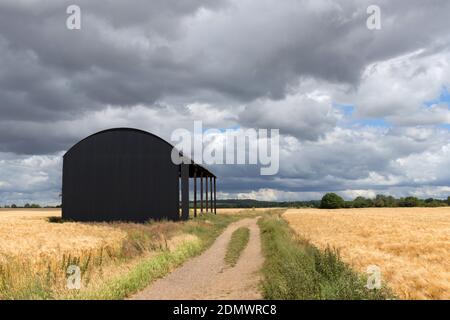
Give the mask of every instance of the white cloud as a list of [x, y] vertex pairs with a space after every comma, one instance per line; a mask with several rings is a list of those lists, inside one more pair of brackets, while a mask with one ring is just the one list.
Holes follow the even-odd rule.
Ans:
[[346, 199], [353, 199], [357, 197], [373, 198], [375, 197], [377, 193], [373, 190], [345, 190], [338, 193]]
[[23, 204], [27, 202], [32, 202], [44, 205], [49, 204], [58, 204], [58, 196], [60, 192], [62, 161], [62, 154], [39, 156], [18, 156], [11, 154], [0, 153], [0, 176], [2, 179], [0, 182], [0, 204]]
[[234, 193], [218, 193], [219, 197], [225, 199], [253, 199], [261, 201], [298, 201], [315, 199], [319, 199], [323, 195], [319, 192], [292, 192], [274, 189], [266, 188], [261, 189], [248, 192]]
[[356, 106], [355, 116], [359, 118], [382, 118], [396, 125], [409, 126], [423, 125], [446, 124], [450, 123], [450, 110], [448, 105], [438, 104], [427, 107], [424, 103], [437, 100], [445, 87], [450, 87], [450, 52], [446, 51], [432, 55], [423, 55], [421, 51], [384, 61], [368, 65], [363, 75], [359, 86], [354, 94], [344, 98]]
[[242, 113], [239, 116], [240, 123], [250, 127], [255, 126], [260, 128], [275, 129], [280, 129], [280, 133], [286, 135], [292, 135], [304, 140], [315, 140], [335, 127], [339, 116], [337, 112], [332, 107], [331, 97], [325, 93], [318, 90], [314, 90], [309, 92], [302, 92], [298, 90], [292, 92], [282, 100], [271, 100], [266, 98], [257, 100], [246, 106]]

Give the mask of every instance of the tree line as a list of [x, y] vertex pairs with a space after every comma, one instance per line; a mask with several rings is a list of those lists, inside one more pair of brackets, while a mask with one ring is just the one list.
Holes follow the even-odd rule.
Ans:
[[[4, 208], [42, 208], [41, 205], [33, 203], [31, 204], [27, 203], [24, 205], [18, 205], [14, 204], [10, 205], [5, 205]], [[50, 208], [50, 206], [46, 206], [45, 208]], [[0, 207], [1, 209], [1, 205]]]
[[[341, 208], [360, 208], [383, 207], [435, 207], [450, 206], [450, 197], [445, 200], [431, 198], [425, 199], [421, 199], [414, 197], [395, 198], [391, 196], [382, 195], [378, 195], [374, 198], [357, 197], [353, 200], [348, 201], [334, 193], [326, 193], [321, 200], [297, 201], [263, 201], [248, 199], [217, 199], [217, 208], [271, 208], [275, 207], [294, 208], [303, 208], [307, 207], [314, 208], [336, 209]], [[24, 205], [5, 205], [4, 208], [41, 208], [40, 204], [28, 203]], [[60, 208], [61, 204], [57, 206], [46, 206], [43, 208]], [[191, 201], [189, 206], [193, 207], [193, 202]]]
[[445, 200], [431, 198], [425, 199], [420, 199], [416, 197], [409, 197], [395, 198], [391, 196], [378, 195], [374, 198], [367, 198], [360, 196], [351, 201], [347, 201], [335, 193], [326, 193], [323, 197], [320, 203], [320, 208], [328, 209], [351, 208], [392, 207], [441, 207], [450, 205], [450, 196]]

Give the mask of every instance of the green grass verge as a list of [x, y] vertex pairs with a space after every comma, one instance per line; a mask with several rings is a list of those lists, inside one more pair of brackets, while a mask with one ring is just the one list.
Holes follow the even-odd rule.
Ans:
[[250, 235], [250, 230], [246, 227], [241, 227], [234, 231], [228, 244], [226, 253], [225, 258], [226, 263], [231, 266], [235, 266], [243, 250], [244, 250], [248, 243]]
[[144, 288], [154, 280], [162, 277], [191, 257], [196, 255], [202, 251], [202, 246], [200, 241], [190, 242], [179, 246], [174, 252], [167, 251], [159, 254], [153, 257], [143, 261], [136, 265], [129, 273], [106, 282], [101, 288], [91, 292], [84, 292], [71, 298], [75, 299], [86, 299], [91, 300], [95, 299], [112, 300], [123, 299], [136, 292]]
[[332, 249], [320, 250], [305, 240], [297, 237], [284, 219], [277, 215], [264, 215], [259, 221], [261, 231], [263, 251], [266, 259], [262, 270], [264, 278], [262, 284], [263, 298], [277, 300], [293, 299], [305, 299], [309, 300], [322, 299], [358, 300], [365, 299], [388, 299], [394, 297], [387, 288], [376, 290], [370, 290], [365, 287], [366, 283], [365, 277], [356, 273], [339, 258], [338, 252]]
[[183, 244], [172, 251], [166, 250], [159, 253], [138, 263], [130, 272], [109, 280], [94, 291], [83, 291], [59, 298], [64, 299], [93, 299], [112, 300], [123, 299], [143, 289], [157, 279], [163, 277], [190, 258], [200, 254], [214, 242], [214, 241], [230, 223], [238, 220], [246, 215], [216, 215], [209, 214], [199, 217], [183, 225], [183, 231], [197, 236], [199, 240]]

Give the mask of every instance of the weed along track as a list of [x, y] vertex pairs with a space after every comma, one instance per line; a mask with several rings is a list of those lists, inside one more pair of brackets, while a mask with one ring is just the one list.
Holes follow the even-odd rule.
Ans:
[[244, 250], [248, 243], [250, 235], [250, 230], [246, 227], [240, 227], [234, 231], [229, 242], [227, 247], [227, 251], [225, 257], [225, 261], [229, 266], [234, 267], [239, 259], [243, 250]]
[[[258, 286], [260, 279], [259, 273], [264, 261], [261, 250], [260, 232], [257, 223], [258, 218], [245, 218], [232, 224], [219, 236], [211, 247], [201, 255], [187, 262], [182, 266], [174, 271], [163, 279], [158, 280], [139, 293], [133, 296], [132, 299], [166, 299], [170, 300], [193, 299], [262, 299]], [[249, 229], [248, 243], [242, 251], [234, 267], [229, 266], [225, 260], [227, 249], [232, 236], [233, 232], [243, 227]]]

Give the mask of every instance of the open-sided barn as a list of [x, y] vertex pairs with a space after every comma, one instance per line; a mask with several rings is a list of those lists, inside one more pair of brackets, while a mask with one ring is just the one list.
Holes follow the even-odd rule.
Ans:
[[[128, 221], [143, 222], [153, 219], [168, 219], [172, 220], [187, 219], [189, 215], [189, 178], [194, 178], [194, 213], [197, 214], [197, 179], [200, 183], [200, 210], [212, 211], [216, 212], [216, 176], [204, 167], [197, 164], [190, 160], [188, 164], [176, 164], [172, 161], [171, 154], [174, 147], [166, 141], [155, 135], [145, 131], [129, 128], [116, 128], [99, 132], [88, 137], [75, 144], [64, 156], [63, 167], [62, 211], [63, 219], [78, 221]], [[210, 195], [208, 200], [208, 190]]]

